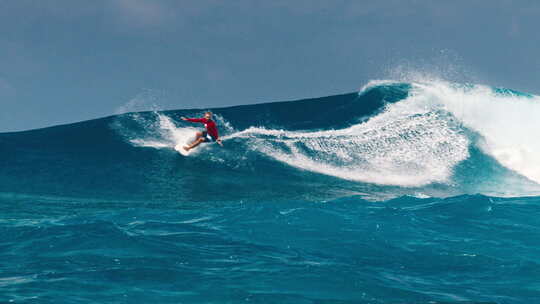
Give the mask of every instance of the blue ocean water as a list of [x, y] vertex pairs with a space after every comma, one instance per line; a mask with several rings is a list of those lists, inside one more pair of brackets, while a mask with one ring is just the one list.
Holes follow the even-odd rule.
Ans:
[[174, 149], [189, 140], [198, 127], [180, 120], [181, 116], [200, 116], [204, 110], [187, 110], [129, 113], [68, 125], [0, 135], [0, 303], [426, 303], [538, 303], [540, 296], [540, 144], [538, 140], [540, 100], [537, 96], [506, 89], [434, 81], [412, 82], [372, 81], [357, 93], [314, 99], [213, 109], [225, 143], [223, 148], [208, 143], [186, 158]]

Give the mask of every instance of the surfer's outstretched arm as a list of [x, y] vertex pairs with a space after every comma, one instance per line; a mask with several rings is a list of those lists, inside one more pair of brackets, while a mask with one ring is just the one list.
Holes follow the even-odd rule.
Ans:
[[181, 117], [182, 120], [192, 122], [205, 123], [206, 119], [202, 118], [191, 118]]

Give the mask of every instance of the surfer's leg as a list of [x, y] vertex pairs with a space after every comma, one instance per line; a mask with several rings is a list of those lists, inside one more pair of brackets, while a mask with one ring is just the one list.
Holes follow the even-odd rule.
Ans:
[[190, 146], [196, 142], [201, 138], [203, 137], [203, 133], [201, 132], [196, 132], [195, 140], [190, 144]]
[[183, 148], [187, 151], [196, 147], [200, 144], [206, 140], [202, 137], [200, 137], [196, 139], [193, 143], [188, 146], [187, 146]]
[[202, 137], [203, 133], [201, 132], [196, 132], [194, 141], [189, 144], [185, 146], [185, 148], [190, 147], [194, 144]]
[[204, 141], [206, 141], [205, 136], [206, 136], [205, 132], [198, 132], [197, 131], [195, 140], [190, 144], [186, 146], [182, 147], [184, 148], [184, 150], [188, 151], [193, 148], [194, 148]]

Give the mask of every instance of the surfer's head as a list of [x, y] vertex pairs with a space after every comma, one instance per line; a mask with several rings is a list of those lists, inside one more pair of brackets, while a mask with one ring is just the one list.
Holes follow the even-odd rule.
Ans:
[[206, 113], [205, 111], [204, 118], [209, 119], [211, 119], [213, 114], [212, 112], [208, 111]]

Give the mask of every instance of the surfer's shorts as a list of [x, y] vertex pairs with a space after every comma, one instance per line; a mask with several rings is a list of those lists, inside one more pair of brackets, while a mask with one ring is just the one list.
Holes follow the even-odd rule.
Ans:
[[206, 132], [208, 131], [202, 131], [202, 137], [204, 140], [204, 142], [214, 142], [217, 140]]

